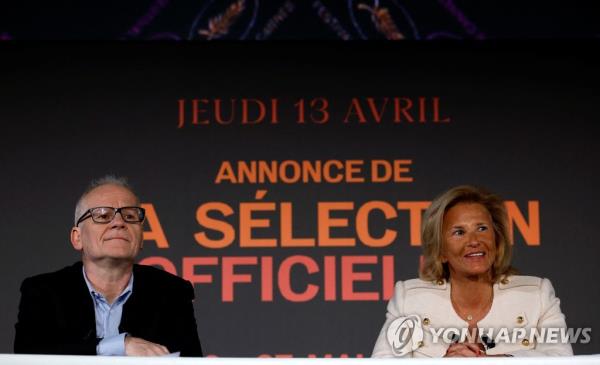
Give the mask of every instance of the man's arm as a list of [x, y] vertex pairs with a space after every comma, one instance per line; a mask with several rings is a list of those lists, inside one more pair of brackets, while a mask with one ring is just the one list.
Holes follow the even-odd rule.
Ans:
[[142, 265], [137, 265], [133, 267], [135, 277], [132, 295], [125, 304], [123, 310], [123, 316], [119, 328], [119, 332], [126, 332], [131, 336], [164, 346], [172, 353], [179, 352], [181, 356], [200, 357], [202, 354], [193, 307], [194, 291], [190, 282], [159, 269]]
[[65, 333], [65, 327], [59, 325], [60, 317], [69, 315], [60, 307], [55, 294], [30, 278], [24, 281], [21, 286], [21, 298], [19, 306], [18, 320], [15, 327], [14, 353], [41, 354], [59, 354], [96, 355], [96, 344], [95, 331], [91, 328], [83, 334]]
[[176, 330], [178, 333], [177, 337], [181, 340], [181, 357], [201, 357], [203, 356], [200, 342], [197, 330], [197, 325], [194, 312], [193, 301], [195, 296], [193, 287], [189, 281], [186, 281], [184, 289], [185, 293], [179, 302], [179, 308], [176, 310], [179, 317], [177, 321], [177, 326]]

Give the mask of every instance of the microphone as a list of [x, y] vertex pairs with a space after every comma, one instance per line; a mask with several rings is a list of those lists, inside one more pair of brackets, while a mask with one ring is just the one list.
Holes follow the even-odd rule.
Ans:
[[450, 339], [451, 339], [451, 345], [454, 344], [458, 343], [460, 339], [460, 337], [457, 333], [453, 333]]
[[496, 345], [493, 339], [487, 336], [488, 335], [483, 335], [482, 334], [481, 339], [485, 347], [486, 351], [495, 347]]

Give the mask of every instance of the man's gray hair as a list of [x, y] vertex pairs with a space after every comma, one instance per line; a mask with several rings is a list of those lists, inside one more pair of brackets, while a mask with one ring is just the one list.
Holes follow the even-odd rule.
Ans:
[[124, 188], [130, 191], [136, 198], [137, 204], [139, 204], [139, 200], [137, 197], [137, 195], [128, 181], [127, 178], [119, 176], [111, 175], [109, 174], [96, 179], [92, 180], [86, 189], [82, 194], [78, 200], [76, 204], [74, 218], [74, 225], [76, 225], [78, 220], [84, 212], [83, 202], [86, 196], [93, 190], [101, 186], [106, 185], [116, 185]]

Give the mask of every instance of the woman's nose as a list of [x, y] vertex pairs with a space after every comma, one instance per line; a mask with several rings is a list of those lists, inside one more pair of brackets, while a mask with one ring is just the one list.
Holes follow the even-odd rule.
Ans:
[[480, 243], [480, 239], [478, 233], [479, 232], [473, 231], [468, 233], [467, 234], [467, 244], [472, 246], [481, 244]]

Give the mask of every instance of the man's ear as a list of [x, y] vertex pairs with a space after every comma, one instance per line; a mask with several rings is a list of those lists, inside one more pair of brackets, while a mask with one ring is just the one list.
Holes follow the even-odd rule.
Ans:
[[79, 227], [72, 227], [70, 235], [70, 239], [71, 243], [75, 250], [80, 251], [82, 250], [83, 246], [82, 247], [81, 236], [81, 232]]

